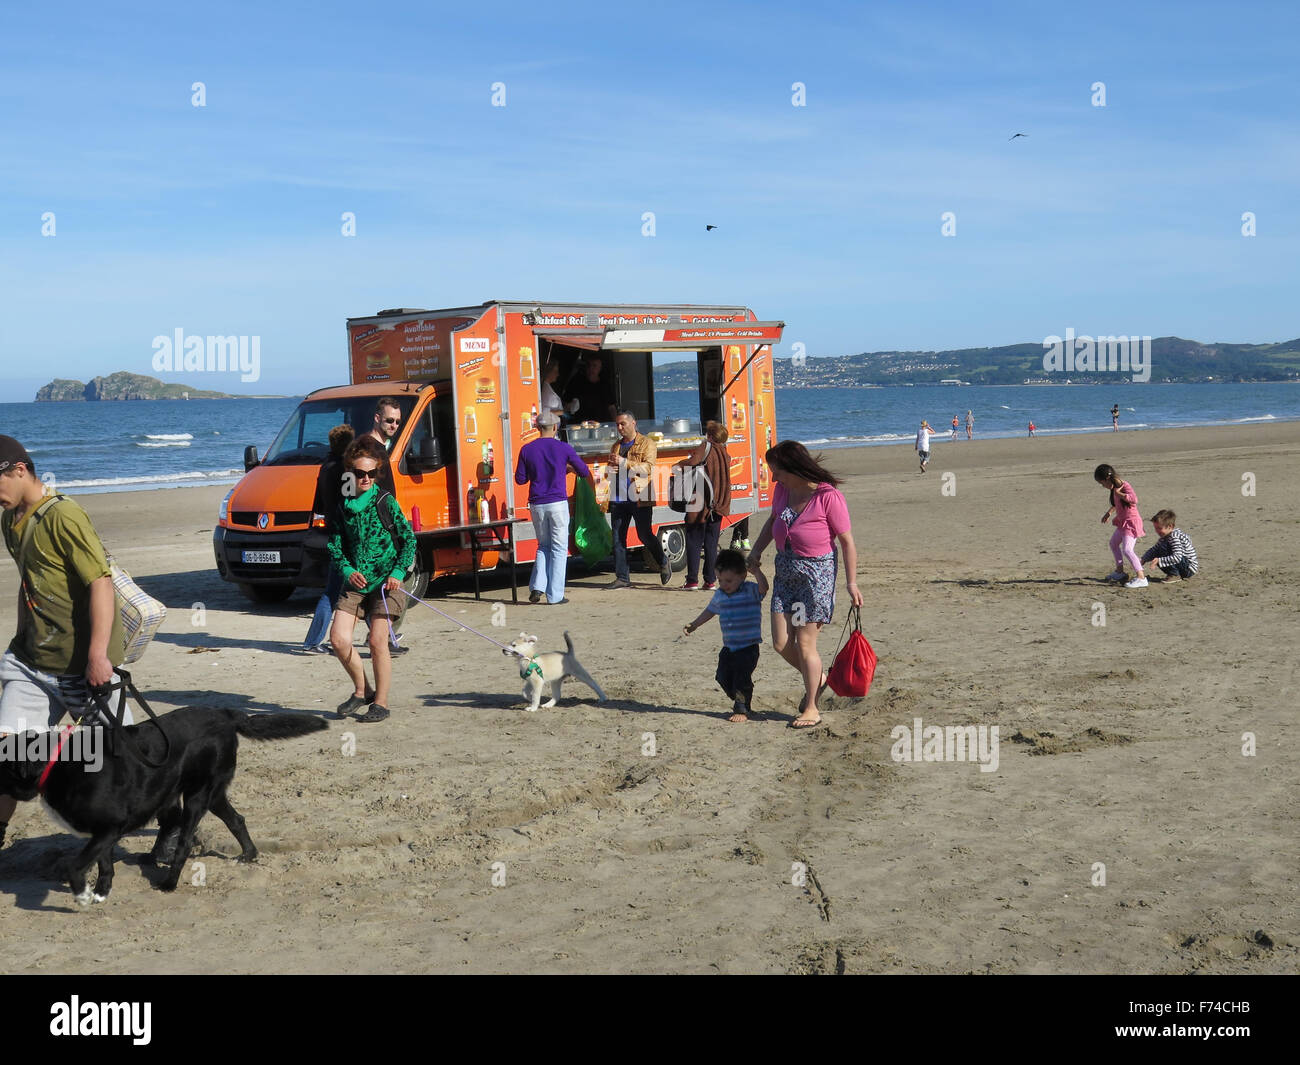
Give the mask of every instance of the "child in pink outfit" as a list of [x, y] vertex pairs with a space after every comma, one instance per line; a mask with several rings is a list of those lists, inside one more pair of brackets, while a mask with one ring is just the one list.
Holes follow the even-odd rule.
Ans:
[[1109, 521], [1116, 527], [1110, 541], [1110, 546], [1117, 567], [1106, 579], [1114, 581], [1125, 581], [1125, 561], [1133, 567], [1135, 577], [1124, 584], [1126, 588], [1146, 587], [1148, 583], [1143, 574], [1142, 564], [1134, 549], [1137, 540], [1145, 535], [1142, 518], [1138, 509], [1138, 498], [1131, 484], [1120, 479], [1111, 465], [1102, 464], [1096, 468], [1094, 475], [1096, 482], [1110, 491], [1110, 506], [1101, 519], [1103, 524]]

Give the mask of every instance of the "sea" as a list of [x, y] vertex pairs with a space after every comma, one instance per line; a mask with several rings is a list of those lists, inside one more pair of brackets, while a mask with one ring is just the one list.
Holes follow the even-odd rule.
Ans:
[[[1300, 420], [1300, 383], [1211, 383], [1197, 384], [1127, 384], [1123, 386], [927, 386], [800, 388], [777, 389], [778, 436], [797, 439], [816, 450], [855, 446], [911, 446], [922, 417], [936, 429], [934, 444], [941, 449], [957, 414], [964, 441], [966, 410], [973, 411], [975, 439], [1025, 436], [1031, 419], [1042, 436], [1111, 431], [1110, 406], [1119, 404], [1121, 431]], [[234, 484], [243, 474], [243, 448], [252, 443], [263, 453], [294, 409], [301, 397], [265, 399], [0, 403], [0, 432], [17, 438], [29, 449], [39, 474], [53, 473], [58, 489], [81, 493], [163, 489], [209, 484]], [[658, 392], [656, 418], [698, 417], [694, 392]]]

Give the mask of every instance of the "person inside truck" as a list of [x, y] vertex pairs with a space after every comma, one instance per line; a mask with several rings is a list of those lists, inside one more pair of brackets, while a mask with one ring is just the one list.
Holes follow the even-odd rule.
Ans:
[[558, 359], [553, 358], [544, 365], [541, 392], [541, 414], [552, 413], [558, 419], [556, 425], [562, 424], [566, 411], [572, 413], [578, 410], [580, 404], [578, 399], [571, 399], [568, 404], [563, 403], [553, 387], [560, 374], [561, 368]]
[[583, 373], [570, 388], [566, 399], [571, 401], [575, 399], [579, 402], [574, 417], [577, 422], [590, 421], [605, 423], [614, 421], [617, 414], [613, 389], [609, 381], [602, 379], [603, 360], [599, 353], [591, 353], [586, 356]]
[[[396, 400], [388, 396], [383, 396], [375, 403], [374, 424], [367, 435], [383, 446], [386, 452], [390, 451], [401, 424], [401, 412]], [[395, 488], [392, 476], [391, 464], [385, 462], [379, 474], [379, 485], [390, 494], [395, 495]]]

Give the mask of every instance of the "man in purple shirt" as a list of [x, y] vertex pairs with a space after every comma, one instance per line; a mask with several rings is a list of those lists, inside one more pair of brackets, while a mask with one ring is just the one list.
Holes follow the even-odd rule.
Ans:
[[529, 603], [538, 603], [544, 594], [550, 605], [568, 602], [564, 595], [568, 550], [570, 512], [566, 481], [567, 470], [571, 469], [595, 488], [591, 471], [570, 445], [556, 438], [558, 418], [547, 410], [536, 419], [541, 437], [521, 447], [515, 474], [516, 484], [529, 484], [529, 506], [537, 540], [537, 554], [530, 581]]

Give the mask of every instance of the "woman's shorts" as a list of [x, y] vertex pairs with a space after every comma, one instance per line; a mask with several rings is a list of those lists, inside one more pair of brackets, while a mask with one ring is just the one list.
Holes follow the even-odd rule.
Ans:
[[796, 614], [795, 604], [802, 604], [803, 622], [826, 623], [833, 617], [837, 565], [837, 552], [822, 556], [807, 558], [795, 555], [788, 546], [776, 554], [771, 609], [773, 613]]
[[403, 602], [404, 593], [400, 591], [392, 592], [381, 591], [382, 586], [368, 593], [364, 593], [346, 583], [335, 605], [335, 610], [361, 618], [365, 618], [370, 625], [377, 619], [387, 618], [390, 625], [402, 615], [404, 608]]

